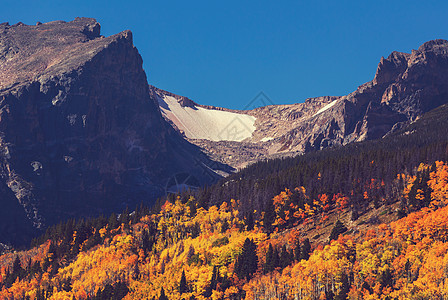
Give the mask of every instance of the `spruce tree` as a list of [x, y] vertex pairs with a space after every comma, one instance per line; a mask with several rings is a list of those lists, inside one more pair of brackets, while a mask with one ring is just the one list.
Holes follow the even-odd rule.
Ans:
[[338, 219], [334, 226], [330, 235], [329, 239], [330, 243], [332, 240], [336, 240], [339, 236], [341, 234], [347, 231], [347, 229], [345, 225], [339, 220]]
[[274, 222], [275, 218], [275, 208], [272, 200], [268, 201], [267, 202], [263, 219], [263, 225], [266, 231], [266, 232], [271, 233], [273, 229], [272, 224]]
[[308, 260], [310, 255], [311, 249], [311, 245], [308, 238], [306, 238], [303, 243], [302, 247], [301, 248], [301, 260]]
[[301, 257], [301, 247], [299, 238], [297, 238], [296, 245], [294, 253], [294, 258], [296, 261], [300, 261]]
[[246, 218], [246, 230], [248, 230], [249, 231], [254, 229], [254, 223], [253, 212], [251, 211], [249, 211]]
[[283, 245], [280, 255], [280, 266], [282, 269], [289, 265], [291, 263], [291, 259], [290, 254], [287, 249], [286, 246], [287, 245]]
[[277, 248], [274, 248], [273, 257], [273, 263], [272, 263], [274, 267], [274, 269], [280, 267], [280, 256], [278, 251]]
[[137, 280], [140, 274], [140, 271], [138, 261], [136, 261], [133, 269], [133, 273], [132, 278], [135, 280]]
[[264, 273], [268, 273], [273, 271], [276, 268], [275, 263], [274, 254], [274, 250], [272, 246], [272, 244], [269, 244], [268, 250], [266, 254], [266, 261], [263, 269]]
[[188, 291], [188, 287], [186, 279], [185, 273], [183, 270], [179, 286], [179, 291], [181, 294], [189, 292]]
[[211, 291], [212, 290], [216, 290], [218, 281], [219, 279], [219, 270], [217, 266], [214, 266], [212, 274], [212, 278], [210, 284]]
[[152, 247], [152, 242], [151, 244], [149, 234], [147, 230], [143, 230], [142, 237], [142, 248], [144, 252], [145, 256], [150, 252]]
[[119, 226], [118, 220], [117, 219], [117, 215], [114, 213], [112, 213], [109, 218], [108, 221], [108, 227], [110, 230], [115, 229]]
[[235, 272], [240, 279], [246, 278], [248, 281], [257, 270], [258, 266], [258, 257], [256, 251], [256, 246], [254, 242], [246, 237], [241, 254], [237, 258], [235, 265]]
[[129, 209], [127, 206], [125, 209], [120, 215], [118, 219], [118, 221], [119, 225], [124, 224], [125, 229], [126, 228], [129, 228], [129, 221], [131, 220], [130, 216]]
[[24, 269], [22, 267], [21, 262], [18, 256], [16, 255], [15, 259], [13, 263], [13, 267], [12, 276], [16, 278], [19, 277], [20, 280], [24, 274]]
[[212, 277], [209, 286], [208, 286], [203, 294], [206, 298], [207, 298], [211, 297], [213, 290], [216, 290], [217, 285], [219, 278], [219, 271], [217, 266], [214, 266], [212, 274]]
[[378, 279], [378, 280], [380, 283], [382, 288], [390, 286], [393, 286], [393, 276], [389, 268], [386, 268], [380, 275]]
[[159, 300], [169, 300], [167, 296], [165, 294], [163, 287], [161, 289]]

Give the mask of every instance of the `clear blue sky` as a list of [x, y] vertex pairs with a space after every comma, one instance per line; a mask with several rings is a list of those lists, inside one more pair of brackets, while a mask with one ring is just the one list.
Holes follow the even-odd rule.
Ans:
[[175, 93], [187, 96], [199, 103], [234, 108], [243, 108], [258, 92], [263, 91], [277, 104], [302, 102], [308, 97], [327, 95], [343, 95], [355, 90], [357, 86], [372, 79], [381, 56], [387, 56], [394, 50], [408, 52], [419, 47], [423, 42], [437, 38], [448, 39], [448, 1], [382, 1], [261, 1], [165, 1], [161, 0], [133, 1], [93, 1], [26, 1], [17, 0], [4, 2], [0, 11], [0, 22], [34, 24], [38, 21], [45, 22], [56, 20], [70, 21], [77, 16], [94, 17], [102, 24], [102, 35], [110, 35], [126, 29], [133, 30], [134, 42], [142, 55], [149, 83]]

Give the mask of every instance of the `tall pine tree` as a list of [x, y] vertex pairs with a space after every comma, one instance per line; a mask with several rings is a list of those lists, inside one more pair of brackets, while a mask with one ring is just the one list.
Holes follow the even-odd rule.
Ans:
[[266, 232], [271, 233], [273, 229], [272, 223], [274, 222], [276, 216], [275, 213], [275, 208], [272, 200], [268, 201], [267, 201], [264, 213], [263, 220], [263, 227], [265, 228]]
[[162, 286], [161, 290], [159, 300], [169, 300], [167, 296], [166, 297], [165, 292]]
[[179, 286], [179, 291], [181, 294], [189, 292], [188, 291], [188, 287], [186, 279], [185, 273], [183, 270]]
[[338, 219], [334, 226], [330, 235], [329, 239], [330, 243], [332, 240], [337, 240], [340, 234], [341, 234], [347, 231], [347, 227], [339, 220]]
[[279, 258], [278, 251], [275, 249], [273, 247], [270, 243], [268, 249], [266, 256], [266, 261], [263, 269], [264, 273], [268, 273], [273, 271], [276, 269], [275, 268], [279, 267]]
[[304, 260], [308, 260], [310, 255], [311, 249], [311, 245], [308, 238], [306, 238], [303, 243], [302, 247], [301, 248], [301, 256], [300, 258]]
[[256, 251], [256, 244], [250, 239], [246, 238], [241, 253], [237, 258], [235, 265], [235, 272], [239, 278], [249, 280], [257, 270], [258, 266], [258, 257]]

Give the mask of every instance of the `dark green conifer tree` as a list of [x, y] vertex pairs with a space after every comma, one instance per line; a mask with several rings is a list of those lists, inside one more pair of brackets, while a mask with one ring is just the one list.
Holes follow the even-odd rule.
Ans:
[[186, 279], [185, 273], [183, 270], [179, 286], [179, 291], [181, 294], [189, 292], [188, 291], [188, 287]]
[[300, 240], [301, 239], [297, 238], [296, 244], [294, 252], [294, 258], [296, 261], [300, 261], [301, 257], [301, 249]]
[[266, 254], [266, 261], [263, 269], [264, 273], [268, 273], [273, 271], [276, 268], [274, 256], [274, 250], [272, 244], [269, 244], [268, 250]]
[[282, 269], [289, 265], [291, 262], [292, 261], [291, 256], [289, 252], [286, 247], [286, 245], [283, 245], [282, 248], [280, 255], [280, 266]]
[[301, 248], [301, 259], [308, 260], [310, 255], [311, 249], [311, 245], [308, 238], [306, 238], [303, 243], [303, 244]]
[[165, 292], [162, 286], [161, 290], [159, 300], [169, 300], [167, 296], [166, 297]]
[[339, 235], [347, 231], [347, 229], [345, 225], [339, 220], [338, 219], [334, 226], [330, 235], [329, 239], [330, 243], [332, 240], [338, 240], [336, 239], [340, 236]]
[[239, 278], [249, 280], [257, 270], [258, 266], [258, 257], [256, 251], [256, 244], [250, 239], [246, 238], [242, 250], [241, 254], [237, 258], [235, 265], [235, 272]]
[[272, 224], [274, 222], [275, 218], [275, 208], [272, 200], [266, 202], [265, 213], [263, 219], [263, 227], [265, 228], [266, 232], [271, 233], [273, 229]]
[[249, 230], [253, 230], [254, 226], [254, 221], [253, 212], [251, 211], [250, 210], [247, 214], [245, 222], [246, 224], [246, 230], [251, 231]]

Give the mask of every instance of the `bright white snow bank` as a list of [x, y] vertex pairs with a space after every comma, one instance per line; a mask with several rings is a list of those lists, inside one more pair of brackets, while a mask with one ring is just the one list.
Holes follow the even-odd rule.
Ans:
[[174, 123], [180, 130], [184, 131], [187, 137], [193, 139], [206, 139], [214, 141], [241, 141], [252, 136], [255, 129], [254, 125], [256, 118], [249, 115], [211, 109], [207, 109], [200, 107], [190, 108], [192, 107], [182, 107], [174, 97], [168, 96], [164, 96], [163, 98], [159, 97], [159, 105], [162, 113]]
[[325, 111], [334, 106], [337, 102], [337, 100], [335, 100], [330, 103], [326, 105], [315, 113], [313, 116], [313, 117]]

